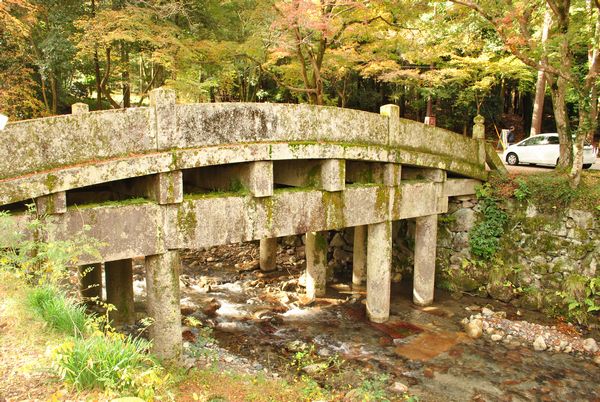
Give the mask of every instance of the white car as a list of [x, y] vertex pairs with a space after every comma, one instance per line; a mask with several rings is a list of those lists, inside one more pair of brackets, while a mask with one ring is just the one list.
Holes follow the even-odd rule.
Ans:
[[[559, 155], [559, 138], [557, 133], [545, 133], [532, 136], [518, 143], [509, 146], [505, 151], [502, 158], [510, 165], [516, 165], [523, 163], [546, 165], [557, 166]], [[596, 157], [596, 150], [590, 145], [584, 145], [583, 168], [588, 169], [594, 164]]]

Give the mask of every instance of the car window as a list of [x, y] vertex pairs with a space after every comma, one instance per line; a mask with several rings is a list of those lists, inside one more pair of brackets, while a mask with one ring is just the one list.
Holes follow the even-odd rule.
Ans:
[[559, 140], [558, 136], [549, 136], [548, 139], [548, 143], [551, 144], [559, 144]]
[[539, 145], [544, 137], [542, 136], [535, 136], [537, 137], [532, 137], [525, 141], [520, 144], [520, 146], [526, 146]]

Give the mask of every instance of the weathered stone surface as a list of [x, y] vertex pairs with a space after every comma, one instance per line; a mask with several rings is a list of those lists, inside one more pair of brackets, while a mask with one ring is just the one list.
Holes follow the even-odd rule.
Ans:
[[476, 222], [477, 218], [477, 214], [473, 209], [467, 208], [462, 208], [453, 213], [451, 216], [453, 220], [449, 225], [449, 230], [456, 232], [467, 232], [472, 229]]
[[179, 253], [175, 251], [169, 251], [163, 254], [147, 256], [145, 261], [146, 271], [147, 305], [147, 312], [154, 321], [149, 328], [150, 334], [153, 341], [153, 352], [160, 358], [173, 363], [177, 363], [181, 357], [182, 349], [182, 340], [179, 281], [180, 267]]
[[417, 217], [416, 222], [414, 268], [413, 293], [413, 302], [418, 305], [424, 306], [432, 303], [434, 298], [435, 266], [436, 256], [437, 228], [437, 215], [431, 215], [423, 217]]
[[[4, 147], [0, 146], [0, 179], [8, 179], [0, 191], [0, 203], [9, 203], [54, 192], [125, 178], [165, 172], [170, 170], [227, 163], [289, 159], [348, 159], [400, 163], [453, 171], [476, 178], [486, 178], [484, 167], [477, 158], [477, 141], [436, 128], [417, 123], [386, 116], [352, 110], [301, 105], [255, 104], [210, 104], [176, 105], [174, 91], [156, 88], [150, 95], [150, 107], [88, 113], [81, 109], [83, 113], [12, 123], [3, 131]], [[246, 152], [246, 148], [262, 148], [263, 156], [258, 157], [255, 152]], [[20, 188], [24, 181], [31, 185], [26, 195]], [[195, 155], [209, 154], [204, 161]], [[394, 185], [390, 177], [385, 185]], [[21, 162], [17, 165], [11, 162], [16, 159]], [[25, 179], [20, 175], [33, 174]]]
[[356, 285], [361, 285], [366, 280], [367, 264], [367, 226], [363, 225], [354, 228], [353, 253], [352, 283]]
[[328, 244], [326, 230], [319, 232], [307, 232], [305, 249], [306, 257], [306, 293], [308, 298], [312, 299], [316, 297], [324, 296], [326, 291], [326, 273], [328, 264], [327, 257]]
[[391, 221], [386, 221], [381, 223], [369, 225], [367, 239], [367, 300], [366, 304], [367, 316], [371, 321], [379, 323], [387, 321], [389, 317], [392, 255], [392, 250]]
[[[20, 175], [83, 162], [116, 157], [133, 153], [143, 153], [156, 149], [156, 144], [150, 133], [149, 111], [145, 108], [136, 108], [59, 116], [9, 123], [2, 134], [3, 140], [0, 149], [0, 179], [19, 176]], [[53, 187], [50, 181], [47, 187]], [[52, 188], [47, 189], [52, 193]]]
[[261, 270], [266, 271], [271, 271], [276, 269], [277, 246], [277, 238], [267, 238], [263, 239], [260, 239], [260, 243], [259, 250], [260, 254], [259, 265]]
[[67, 208], [66, 196], [65, 192], [59, 192], [36, 198], [35, 201], [36, 211], [39, 215], [43, 215], [62, 214], [66, 212]]

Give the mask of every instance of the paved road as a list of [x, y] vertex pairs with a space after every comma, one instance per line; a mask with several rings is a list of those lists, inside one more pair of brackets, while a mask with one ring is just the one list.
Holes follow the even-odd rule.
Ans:
[[[553, 171], [554, 167], [539, 166], [527, 165], [523, 165], [513, 166], [509, 165], [504, 161], [505, 165], [510, 173], [517, 173], [530, 174], [542, 172], [548, 172]], [[597, 158], [595, 163], [589, 170], [600, 170], [600, 158]], [[500, 158], [503, 156], [499, 153]]]

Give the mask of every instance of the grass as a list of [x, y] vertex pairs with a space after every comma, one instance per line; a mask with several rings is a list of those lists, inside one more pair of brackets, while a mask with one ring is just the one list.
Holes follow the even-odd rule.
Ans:
[[25, 286], [12, 274], [0, 271], [0, 338], [0, 391], [0, 395], [8, 400], [66, 400], [81, 400], [95, 393], [86, 392], [76, 395], [71, 391], [67, 389], [58, 381], [56, 376], [47, 369], [51, 364], [50, 357], [46, 351], [59, 345], [65, 336], [57, 331], [48, 331], [47, 326], [31, 309], [28, 305], [28, 296], [29, 288]]
[[149, 347], [149, 342], [138, 338], [125, 337], [114, 333], [104, 335], [100, 333], [84, 338], [75, 338], [71, 341], [65, 342], [54, 350], [55, 362], [54, 366], [62, 379], [71, 384], [78, 390], [99, 388], [119, 393], [133, 393], [146, 399], [153, 398], [157, 389], [162, 388], [168, 379], [163, 370], [153, 358], [146, 354]]
[[39, 317], [55, 330], [66, 335], [81, 337], [86, 333], [89, 327], [89, 317], [87, 316], [85, 306], [76, 304], [73, 300], [69, 299], [61, 293], [56, 288], [49, 286], [43, 286], [30, 290], [27, 296], [27, 304], [33, 311]]

